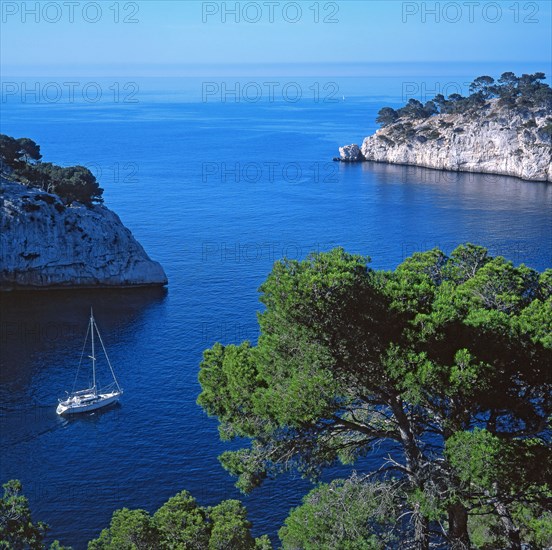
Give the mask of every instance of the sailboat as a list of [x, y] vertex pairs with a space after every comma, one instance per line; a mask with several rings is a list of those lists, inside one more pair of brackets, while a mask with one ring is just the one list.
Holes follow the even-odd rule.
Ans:
[[[72, 392], [68, 394], [66, 398], [60, 399], [56, 411], [60, 415], [86, 412], [96, 410], [105, 407], [118, 401], [123, 392], [116, 378], [110, 361], [94, 318], [92, 308], [91, 310], [89, 323]], [[97, 385], [96, 374], [95, 335], [97, 335], [111, 372], [113, 382], [108, 386], [99, 390]], [[86, 389], [75, 391], [76, 384], [85, 349], [89, 333], [91, 336], [91, 354], [89, 357], [92, 363], [92, 386]]]

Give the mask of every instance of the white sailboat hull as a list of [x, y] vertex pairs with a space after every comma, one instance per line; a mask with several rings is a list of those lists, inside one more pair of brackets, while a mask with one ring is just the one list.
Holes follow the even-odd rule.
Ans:
[[[91, 354], [89, 357], [92, 361], [92, 367], [93, 381], [92, 386], [85, 389], [68, 394], [65, 399], [59, 399], [59, 403], [56, 409], [57, 415], [83, 413], [92, 411], [106, 407], [118, 401], [123, 392], [118, 383], [104, 345], [99, 331], [94, 319], [92, 309], [91, 309], [88, 329], [86, 334], [73, 389], [75, 387], [89, 333], [91, 337]], [[95, 334], [96, 333], [110, 370], [114, 382], [108, 386], [104, 386], [103, 392], [98, 390], [96, 373]]]
[[99, 394], [95, 396], [91, 394], [74, 396], [71, 396], [67, 399], [59, 402], [56, 411], [58, 415], [82, 413], [99, 409], [117, 402], [123, 391], [115, 391], [109, 393]]

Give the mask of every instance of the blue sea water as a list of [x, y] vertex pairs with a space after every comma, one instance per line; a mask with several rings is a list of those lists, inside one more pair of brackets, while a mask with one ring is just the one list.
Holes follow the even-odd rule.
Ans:
[[[149, 253], [165, 267], [169, 280], [168, 289], [15, 293], [0, 296], [0, 480], [21, 479], [35, 517], [52, 525], [51, 536], [80, 550], [108, 524], [113, 510], [124, 506], [153, 511], [178, 491], [187, 489], [203, 504], [214, 504], [225, 498], [241, 498], [247, 506], [256, 534], [269, 533], [273, 538], [289, 511], [312, 486], [293, 474], [267, 483], [248, 497], [242, 497], [216, 459], [223, 450], [241, 445], [219, 442], [216, 420], [207, 417], [195, 402], [200, 391], [197, 376], [203, 350], [217, 341], [228, 343], [257, 339], [258, 287], [280, 257], [304, 258], [308, 252], [340, 247], [372, 257], [372, 268], [391, 269], [413, 252], [438, 246], [447, 252], [467, 240], [540, 270], [552, 265], [552, 185], [489, 175], [452, 173], [383, 164], [346, 165], [330, 162], [339, 145], [358, 141], [376, 129], [375, 116], [381, 106], [404, 103], [405, 79], [398, 76], [382, 78], [270, 78], [78, 79], [75, 98], [69, 97], [65, 83], [76, 79], [27, 79], [28, 89], [38, 84], [39, 97], [20, 94], [24, 80], [17, 80], [18, 92], [4, 99], [0, 131], [16, 137], [29, 136], [41, 144], [44, 160], [66, 165], [85, 164], [97, 175], [103, 187], [106, 205], [116, 211]], [[56, 401], [73, 383], [91, 304], [124, 393], [121, 405], [111, 410], [70, 420], [55, 415]], [[436, 77], [407, 78], [411, 95], [453, 83], [462, 87], [466, 77]], [[103, 93], [97, 102], [81, 94], [90, 81]], [[366, 470], [379, 459], [377, 453], [358, 466]], [[336, 468], [329, 475], [344, 474], [348, 470]], [[64, 94], [55, 101], [56, 85]]]

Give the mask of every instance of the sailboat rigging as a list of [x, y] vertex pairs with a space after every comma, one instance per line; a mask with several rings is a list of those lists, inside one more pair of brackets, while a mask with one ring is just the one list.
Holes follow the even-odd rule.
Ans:
[[[72, 392], [64, 399], [60, 399], [56, 411], [58, 415], [86, 412], [98, 409], [114, 403], [118, 401], [123, 392], [119, 385], [115, 375], [100, 334], [91, 309], [89, 323], [73, 388]], [[95, 349], [95, 334], [97, 336], [106, 359], [113, 379], [113, 383], [99, 391], [96, 377], [96, 363], [97, 359]], [[76, 384], [89, 333], [91, 336], [91, 355], [87, 356], [91, 359], [92, 365], [92, 386], [86, 389], [75, 391]]]

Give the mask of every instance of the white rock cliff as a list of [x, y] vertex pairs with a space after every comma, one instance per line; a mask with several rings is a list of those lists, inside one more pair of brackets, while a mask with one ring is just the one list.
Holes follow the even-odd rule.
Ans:
[[[492, 100], [479, 114], [439, 114], [426, 119], [406, 120], [400, 119], [396, 122], [380, 129], [363, 141], [359, 161], [363, 160], [420, 166], [436, 169], [486, 173], [515, 176], [525, 180], [542, 181], [552, 181], [552, 139], [550, 131], [544, 128], [551, 123], [550, 112], [545, 110], [518, 109], [512, 110], [498, 107], [496, 100]], [[341, 150], [341, 161], [351, 162], [351, 149]]]
[[151, 259], [114, 212], [99, 204], [89, 207], [75, 203], [70, 206], [64, 206], [58, 196], [2, 179], [0, 183], [0, 290], [69, 287], [97, 287], [167, 285], [167, 278], [161, 265]]

